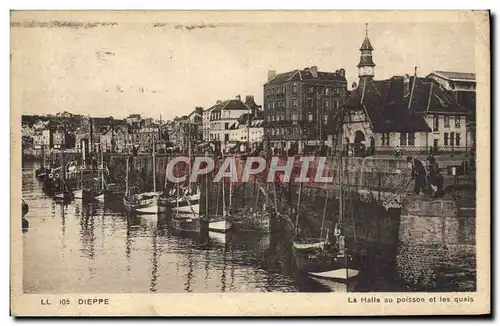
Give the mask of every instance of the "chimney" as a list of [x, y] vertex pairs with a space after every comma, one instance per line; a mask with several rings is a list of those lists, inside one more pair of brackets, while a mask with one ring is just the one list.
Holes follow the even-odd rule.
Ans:
[[237, 94], [235, 98], [238, 100], [241, 100], [241, 96], [238, 94], [238, 96]]
[[221, 100], [217, 100], [216, 103], [216, 104], [220, 104], [223, 102]]
[[269, 81], [275, 77], [277, 73], [276, 70], [268, 70], [268, 81]]
[[312, 66], [310, 69], [310, 71], [314, 78], [317, 78], [318, 76], [318, 70], [317, 66]]
[[409, 95], [410, 91], [410, 78], [408, 74], [407, 73], [404, 77], [403, 81], [404, 85], [404, 95], [405, 97]]

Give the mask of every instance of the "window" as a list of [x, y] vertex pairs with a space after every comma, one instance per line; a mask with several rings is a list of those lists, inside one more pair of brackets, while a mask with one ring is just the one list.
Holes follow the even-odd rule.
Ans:
[[281, 91], [282, 94], [285, 94], [285, 87], [283, 84]]
[[308, 92], [311, 93], [315, 92], [314, 91], [314, 87], [313, 86], [309, 86], [308, 88]]
[[285, 100], [282, 100], [282, 106], [284, 109], [285, 105]]
[[308, 121], [313, 121], [313, 115], [314, 114], [310, 113], [308, 115]]
[[450, 137], [450, 145], [453, 146], [454, 146], [455, 135], [454, 132], [451, 132]]
[[444, 116], [444, 126], [445, 128], [449, 128], [450, 126], [449, 116]]
[[447, 146], [448, 144], [448, 138], [449, 134], [448, 133], [444, 133], [444, 145]]
[[323, 106], [324, 108], [328, 108], [328, 99], [324, 99], [323, 102]]
[[436, 114], [433, 118], [433, 131], [438, 131], [439, 129], [439, 116], [437, 115]]
[[329, 95], [329, 92], [330, 88], [329, 87], [325, 87], [325, 95]]
[[298, 113], [292, 113], [292, 121], [298, 121]]
[[414, 146], [415, 144], [415, 133], [409, 133], [408, 136], [408, 145], [410, 146]]
[[311, 98], [308, 98], [307, 100], [307, 104], [308, 108], [311, 108], [312, 107], [312, 103], [313, 103]]
[[292, 99], [292, 105], [293, 107], [297, 107], [297, 103], [298, 105], [297, 100], [298, 99], [293, 98], [295, 99]]
[[460, 133], [456, 133], [455, 136], [456, 134], [456, 140], [455, 144], [456, 146], [460, 146], [460, 142], [461, 138], [460, 137]]
[[405, 133], [400, 133], [400, 145], [402, 146], [406, 146], [407, 144], [407, 134]]
[[338, 108], [339, 106], [339, 100], [334, 100], [334, 108]]
[[292, 92], [295, 93], [297, 92], [297, 84], [295, 83], [293, 83], [292, 88]]
[[225, 130], [229, 129], [229, 123], [226, 122], [225, 125]]
[[462, 117], [458, 116], [455, 116], [455, 126], [456, 128], [460, 128], [460, 118]]
[[327, 123], [328, 121], [328, 114], [325, 114], [324, 117], [324, 122]]

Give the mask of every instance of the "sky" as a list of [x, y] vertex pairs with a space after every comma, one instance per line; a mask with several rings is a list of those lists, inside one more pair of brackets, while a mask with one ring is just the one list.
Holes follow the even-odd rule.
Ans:
[[114, 13], [100, 14], [14, 12], [11, 17], [11, 105], [25, 114], [53, 114], [64, 111], [79, 114], [123, 118], [132, 113], [139, 113], [144, 116], [167, 119], [190, 113], [197, 105], [208, 109], [217, 101], [233, 98], [237, 95], [254, 95], [257, 104], [263, 103], [263, 85], [267, 80], [267, 70], [275, 70], [279, 73], [316, 65], [320, 71], [332, 71], [345, 68], [349, 87], [357, 78], [357, 65], [359, 61], [359, 48], [365, 36], [365, 20], [368, 24], [368, 35], [374, 48], [375, 79], [384, 79], [395, 75], [414, 74], [414, 66], [418, 66], [418, 76], [425, 76], [435, 70], [475, 72], [474, 57], [475, 25], [466, 18], [447, 19], [399, 18], [395, 15], [374, 19], [350, 15], [314, 16], [310, 13], [275, 16], [245, 14], [189, 13], [178, 14]]

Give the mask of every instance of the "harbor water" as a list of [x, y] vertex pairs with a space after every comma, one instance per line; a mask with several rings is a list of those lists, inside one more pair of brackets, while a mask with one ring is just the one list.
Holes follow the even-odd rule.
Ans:
[[29, 205], [28, 217], [30, 224], [28, 231], [23, 233], [23, 288], [25, 293], [74, 293], [78, 292], [97, 293], [145, 293], [149, 292], [168, 293], [271, 292], [319, 292], [328, 290], [315, 282], [295, 273], [291, 257], [279, 234], [248, 233], [244, 234], [232, 233], [227, 236], [210, 233], [206, 239], [194, 234], [180, 234], [169, 228], [168, 216], [129, 216], [120, 201], [110, 202], [84, 202], [77, 200], [64, 203], [51, 198], [42, 191], [42, 186], [34, 176], [37, 165], [28, 163], [23, 166], [22, 184], [23, 196]]

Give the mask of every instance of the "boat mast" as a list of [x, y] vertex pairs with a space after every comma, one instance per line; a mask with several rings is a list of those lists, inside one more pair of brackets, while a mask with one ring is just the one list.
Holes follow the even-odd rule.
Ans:
[[298, 232], [299, 228], [299, 215], [301, 199], [301, 196], [303, 184], [302, 181], [300, 184], [298, 198], [297, 204], [297, 208], [295, 226], [295, 236]]
[[153, 170], [153, 192], [156, 192], [156, 170], [155, 153], [155, 138], [153, 134], [152, 154], [152, 160]]
[[126, 167], [126, 184], [125, 197], [128, 197], [129, 195], [129, 158], [131, 157], [127, 156]]
[[101, 159], [101, 190], [104, 190], [104, 168], [103, 155], [103, 151], [101, 146], [100, 145]]
[[344, 214], [343, 206], [343, 187], [344, 183], [343, 166], [343, 129], [345, 113], [344, 109], [342, 107], [341, 112], [340, 126], [341, 128], [340, 132], [341, 142], [340, 162], [339, 179], [339, 220], [341, 224], [341, 235], [343, 236], [344, 262], [345, 266], [344, 266], [346, 273], [345, 278], [347, 287], [349, 277], [348, 260], [349, 258], [348, 251], [345, 239], [345, 232], [343, 220], [343, 212]]
[[[222, 189], [223, 205], [223, 217], [227, 216], [226, 215], [226, 211], [225, 198], [225, 188], [224, 179], [222, 179]], [[224, 158], [224, 154], [222, 151], [222, 161]]]
[[[206, 173], [205, 176], [205, 214], [208, 215], [208, 183], [208, 173]], [[207, 156], [207, 154], [205, 151], [205, 156]]]
[[42, 149], [41, 153], [42, 157], [41, 164], [42, 162], [42, 169], [45, 169], [45, 146], [46, 145], [42, 144], [42, 148], [40, 149]]
[[[177, 187], [176, 196], [177, 196], [176, 201], [176, 203], [177, 213], [179, 209], [179, 201], [181, 197], [180, 194], [180, 186], [178, 181], [177, 183]], [[178, 167], [178, 171], [179, 173], [179, 169]]]

